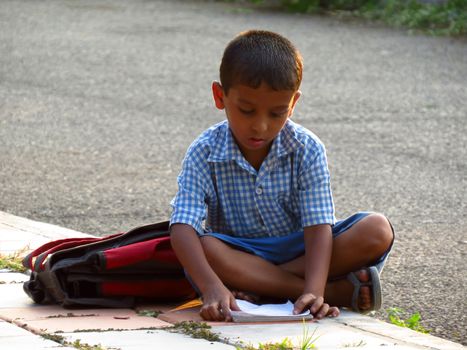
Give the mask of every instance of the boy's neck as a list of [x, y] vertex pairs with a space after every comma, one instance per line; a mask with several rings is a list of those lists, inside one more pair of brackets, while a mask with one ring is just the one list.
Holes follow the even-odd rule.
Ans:
[[239, 148], [241, 152], [244, 157], [257, 172], [260, 169], [262, 164], [268, 155], [271, 147], [272, 143], [267, 148], [258, 150], [256, 151], [248, 150], [244, 150], [240, 145]]

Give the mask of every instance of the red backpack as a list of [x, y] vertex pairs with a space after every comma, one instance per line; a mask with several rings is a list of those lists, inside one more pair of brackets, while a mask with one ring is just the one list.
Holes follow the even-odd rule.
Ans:
[[138, 299], [147, 299], [155, 301], [180, 301], [195, 297], [195, 293], [185, 276], [183, 269], [171, 247], [168, 221], [134, 228], [128, 232], [102, 237], [78, 238], [61, 239], [44, 244], [23, 258], [23, 265], [31, 270], [31, 277], [23, 286], [25, 292], [37, 303], [58, 303], [65, 307], [79, 306], [132, 307]]

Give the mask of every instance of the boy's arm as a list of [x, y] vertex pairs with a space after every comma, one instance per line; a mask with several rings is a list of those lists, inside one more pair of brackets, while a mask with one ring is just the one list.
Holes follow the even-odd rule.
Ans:
[[200, 312], [202, 317], [207, 320], [231, 320], [230, 309], [239, 310], [234, 298], [230, 292], [215, 273], [209, 264], [204, 253], [200, 240], [196, 232], [191, 226], [184, 224], [173, 224], [171, 227], [171, 244], [178, 258], [202, 294], [203, 302], [203, 306]]
[[332, 233], [330, 225], [325, 224], [323, 225], [308, 226], [304, 228], [305, 254], [305, 287], [303, 293], [295, 303], [295, 310], [297, 313], [302, 312], [305, 308], [309, 308], [311, 313], [318, 318], [326, 316], [327, 310], [321, 308], [324, 302], [324, 292], [327, 280], [332, 250]]

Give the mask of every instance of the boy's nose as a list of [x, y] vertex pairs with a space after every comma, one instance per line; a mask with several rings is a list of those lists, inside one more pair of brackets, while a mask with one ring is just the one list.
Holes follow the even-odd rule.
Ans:
[[259, 118], [253, 122], [252, 127], [252, 128], [255, 132], [260, 133], [265, 132], [267, 129], [267, 121], [264, 119], [266, 118]]

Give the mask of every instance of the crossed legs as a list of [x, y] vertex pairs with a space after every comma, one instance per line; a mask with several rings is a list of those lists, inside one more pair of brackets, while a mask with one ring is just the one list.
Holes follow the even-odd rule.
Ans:
[[[210, 236], [203, 236], [201, 241], [207, 260], [216, 273], [228, 288], [267, 297], [295, 299], [301, 295], [304, 289], [305, 260], [303, 256], [281, 265], [275, 265], [257, 256], [234, 249], [218, 239]], [[392, 243], [393, 237], [392, 229], [386, 217], [380, 214], [370, 214], [355, 224], [349, 229], [334, 239], [329, 274], [330, 280], [327, 284], [324, 297], [328, 304], [334, 306], [350, 306], [353, 288], [350, 282], [343, 278], [347, 273], [358, 270], [373, 263], [387, 251]], [[359, 298], [358, 304], [361, 309], [368, 309], [371, 303], [369, 287], [362, 287]], [[360, 280], [365, 282], [369, 277], [363, 269], [357, 275]]]

